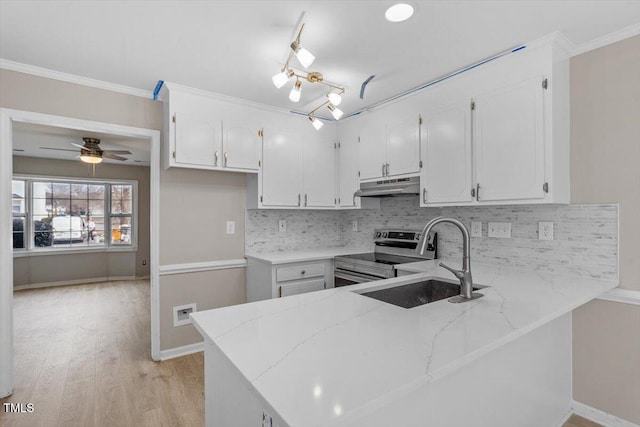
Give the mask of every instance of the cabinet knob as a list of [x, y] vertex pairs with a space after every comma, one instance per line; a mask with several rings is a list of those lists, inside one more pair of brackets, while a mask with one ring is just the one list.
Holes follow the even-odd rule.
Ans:
[[301, 274], [303, 275], [307, 272], [305, 270], [301, 270]]

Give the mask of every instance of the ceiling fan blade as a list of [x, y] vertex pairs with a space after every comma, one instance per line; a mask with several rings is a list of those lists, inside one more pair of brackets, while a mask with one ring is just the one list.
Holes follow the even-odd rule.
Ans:
[[76, 152], [77, 154], [77, 150], [75, 149], [62, 149], [58, 148], [44, 147], [39, 147], [40, 149], [49, 150], [66, 151], [72, 152]]
[[85, 146], [74, 143], [69, 143], [72, 145], [81, 149], [88, 149]]
[[116, 155], [115, 154], [103, 153], [102, 157], [111, 159], [115, 160], [124, 161], [128, 160], [127, 158]]
[[107, 154], [129, 154], [127, 155], [133, 154], [129, 151], [125, 150], [103, 150], [103, 153]]

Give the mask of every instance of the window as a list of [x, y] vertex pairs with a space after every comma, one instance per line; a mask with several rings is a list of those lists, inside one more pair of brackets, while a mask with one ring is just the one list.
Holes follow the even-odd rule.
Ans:
[[130, 248], [135, 246], [135, 215], [137, 182], [119, 181], [91, 181], [61, 178], [23, 177], [15, 177], [12, 183], [13, 195], [13, 248], [25, 252], [36, 251]]

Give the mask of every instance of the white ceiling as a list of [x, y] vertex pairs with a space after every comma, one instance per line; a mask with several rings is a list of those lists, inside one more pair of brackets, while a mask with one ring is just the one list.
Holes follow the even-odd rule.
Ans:
[[[312, 69], [323, 73], [326, 79], [347, 86], [347, 96], [341, 107], [346, 112], [352, 112], [509, 48], [532, 41], [555, 31], [563, 32], [573, 44], [579, 45], [640, 22], [640, 0], [596, 0], [410, 1], [417, 9], [414, 17], [403, 23], [390, 23], [384, 20], [384, 12], [393, 1], [94, 1], [0, 1], [0, 58], [151, 91], [159, 79], [280, 107], [307, 110], [324, 94], [317, 85], [313, 90], [304, 84], [302, 100], [297, 106], [288, 100], [289, 85], [279, 90], [271, 84], [271, 77], [283, 64], [303, 12], [306, 26], [301, 42], [317, 57]], [[377, 77], [369, 84], [364, 101], [357, 98], [361, 83], [373, 73]]]
[[[13, 128], [13, 155], [20, 156], [69, 160], [77, 160], [81, 150], [70, 143], [83, 144], [83, 137], [97, 138], [101, 140], [100, 145], [101, 150], [129, 150], [132, 155], [120, 155], [128, 159], [124, 161], [103, 158], [104, 163], [139, 166], [148, 166], [150, 162], [150, 145], [147, 140], [127, 137], [115, 136], [107, 134], [48, 126], [15, 122]], [[72, 151], [64, 151], [43, 149], [40, 147], [54, 148]]]

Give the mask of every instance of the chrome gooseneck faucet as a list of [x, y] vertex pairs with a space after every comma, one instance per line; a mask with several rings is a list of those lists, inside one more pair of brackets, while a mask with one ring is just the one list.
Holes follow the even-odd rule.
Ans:
[[460, 295], [449, 299], [450, 302], [457, 303], [464, 302], [482, 297], [484, 294], [477, 293], [473, 293], [473, 283], [470, 264], [470, 234], [466, 226], [457, 219], [444, 217], [437, 217], [427, 223], [421, 233], [421, 239], [416, 249], [421, 255], [425, 251], [427, 243], [427, 237], [432, 228], [438, 224], [446, 222], [453, 224], [460, 230], [463, 236], [463, 251], [462, 270], [456, 270], [442, 263], [438, 265], [453, 273], [460, 281], [461, 290]]

